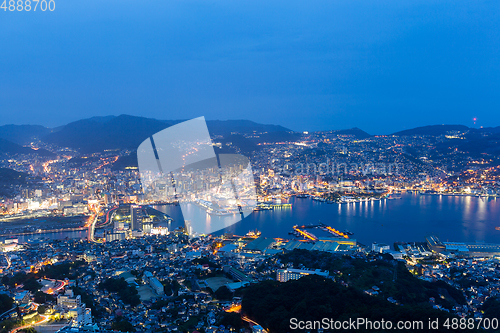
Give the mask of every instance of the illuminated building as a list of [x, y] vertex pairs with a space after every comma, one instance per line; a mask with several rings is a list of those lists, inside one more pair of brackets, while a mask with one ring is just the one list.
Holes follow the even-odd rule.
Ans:
[[380, 243], [373, 243], [371, 248], [373, 252], [382, 253], [386, 251], [390, 250], [390, 246], [386, 244]]
[[142, 210], [141, 206], [135, 205], [131, 205], [130, 208], [131, 226], [131, 230], [142, 230]]
[[157, 295], [164, 295], [164, 288], [163, 286], [156, 277], [154, 277], [152, 273], [148, 271], [145, 271], [144, 273], [143, 280], [148, 283], [150, 287], [154, 290]]
[[290, 280], [296, 280], [304, 276], [308, 275], [313, 274], [321, 276], [326, 277], [329, 275], [329, 271], [322, 271], [318, 269], [314, 270], [304, 269], [296, 269], [288, 268], [286, 269], [281, 269], [276, 272], [276, 277], [277, 281], [282, 282], [286, 282]]

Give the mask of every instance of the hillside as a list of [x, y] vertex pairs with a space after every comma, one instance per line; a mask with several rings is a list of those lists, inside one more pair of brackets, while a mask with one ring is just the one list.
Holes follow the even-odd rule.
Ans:
[[134, 149], [138, 147], [141, 142], [153, 134], [172, 125], [165, 122], [153, 119], [124, 115], [116, 117], [111, 117], [109, 119], [97, 119], [93, 118], [76, 121], [62, 127], [59, 131], [48, 134], [41, 140], [63, 147], [69, 147], [80, 150], [85, 153], [96, 152], [111, 149]]
[[[419, 279], [411, 273], [403, 262], [396, 261], [389, 255], [375, 255], [364, 258], [318, 251], [294, 250], [274, 256], [276, 261], [271, 258], [256, 269], [264, 269], [268, 264], [297, 268], [304, 266], [315, 269], [328, 270], [330, 274], [327, 278], [315, 275], [311, 275], [283, 283], [275, 281], [265, 281], [248, 287], [243, 291], [242, 314], [261, 324], [271, 332], [288, 332], [290, 327], [290, 318], [306, 321], [320, 321], [324, 318], [342, 321], [352, 318], [364, 318], [374, 321], [384, 319], [394, 323], [400, 320], [425, 320], [429, 318], [439, 318], [440, 325], [448, 318], [456, 317], [448, 312], [433, 308], [434, 304], [449, 310], [455, 306], [465, 304], [466, 300], [462, 292], [444, 281], [430, 282]], [[365, 290], [377, 290], [377, 295], [368, 295]], [[381, 332], [385, 330], [359, 330], [363, 332]], [[441, 325], [436, 332], [448, 332]], [[393, 332], [408, 332], [394, 329]], [[496, 304], [492, 304], [491, 308], [496, 309]], [[308, 330], [296, 330], [303, 333]]]
[[[63, 147], [68, 147], [79, 149], [85, 153], [101, 151], [112, 149], [136, 149], [141, 142], [157, 132], [180, 122], [179, 120], [174, 121], [153, 119], [126, 115], [119, 116], [97, 117], [76, 121], [64, 126], [59, 130], [51, 133], [43, 137], [43, 141]], [[207, 126], [211, 134], [229, 136], [233, 133], [243, 134], [267, 132], [278, 132], [286, 134], [288, 130], [284, 127], [273, 125], [265, 125], [243, 120], [230, 120], [228, 121], [207, 121]], [[250, 143], [246, 142], [242, 146], [243, 150], [254, 149], [247, 147]]]
[[29, 185], [30, 181], [28, 174], [5, 168], [0, 168], [0, 198], [5, 197], [9, 198], [14, 196], [19, 193], [20, 189]]
[[56, 155], [44, 149], [41, 149], [35, 150], [31, 148], [27, 147], [23, 147], [17, 144], [4, 139], [0, 138], [0, 154], [24, 154], [26, 155], [31, 154], [35, 154], [41, 156], [45, 156], [49, 157], [54, 156]]
[[290, 142], [294, 142], [300, 139], [302, 135], [302, 134], [296, 132], [292, 132], [288, 131], [289, 132], [281, 131], [277, 131], [275, 132], [269, 132], [258, 135], [255, 135], [255, 137], [251, 137], [251, 140], [256, 143], [269, 143]]
[[13, 142], [17, 144], [22, 145], [27, 144], [36, 138], [40, 138], [46, 135], [52, 131], [48, 128], [37, 125], [5, 125], [0, 127], [0, 138]]
[[466, 126], [462, 125], [432, 125], [428, 126], [425, 126], [401, 131], [391, 134], [397, 136], [407, 136], [422, 135], [437, 136], [446, 134], [449, 132], [453, 131], [466, 132], [470, 130], [470, 128]]
[[219, 135], [242, 134], [262, 133], [271, 132], [290, 132], [290, 130], [284, 127], [277, 125], [271, 125], [256, 123], [252, 121], [246, 120], [227, 120], [223, 121], [219, 120], [207, 120], [207, 126], [211, 134]]
[[[265, 281], [249, 287], [244, 291], [242, 306], [242, 313], [249, 318], [256, 321], [272, 332], [291, 332], [291, 318], [295, 318], [299, 321], [321, 321], [326, 318], [336, 321], [347, 321], [351, 319], [364, 318], [371, 321], [382, 320], [391, 321], [393, 325], [391, 332], [407, 332], [410, 330], [396, 330], [396, 324], [399, 320], [422, 321], [427, 325], [428, 318], [439, 319], [440, 327], [432, 332], [450, 332], [442, 326], [446, 319], [454, 317], [448, 313], [434, 309], [428, 305], [408, 305], [400, 306], [393, 304], [381, 297], [368, 295], [359, 290], [352, 287], [346, 287], [329, 279], [310, 274], [297, 280], [292, 280], [285, 283], [274, 281]], [[382, 332], [386, 330], [376, 330], [360, 327], [359, 332]], [[298, 332], [317, 331], [311, 328], [302, 327], [306, 329], [292, 329]], [[475, 332], [475, 330], [454, 330], [454, 332]], [[333, 329], [325, 329], [325, 331], [333, 331]], [[424, 331], [429, 327], [423, 326]]]
[[457, 150], [468, 154], [476, 158], [487, 155], [491, 155], [500, 158], [500, 133], [496, 133], [485, 136], [481, 136], [477, 135], [469, 137], [467, 142], [457, 145]]
[[500, 133], [500, 126], [496, 126], [498, 127], [488, 127], [479, 129], [480, 132], [485, 133]]
[[334, 131], [333, 134], [340, 135], [350, 135], [355, 137], [359, 139], [365, 139], [370, 137], [373, 136], [364, 131], [356, 127], [355, 127], [351, 129], [341, 130]]

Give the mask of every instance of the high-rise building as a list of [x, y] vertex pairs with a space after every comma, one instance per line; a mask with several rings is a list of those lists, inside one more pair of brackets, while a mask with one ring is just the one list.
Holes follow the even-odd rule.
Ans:
[[88, 325], [92, 324], [92, 318], [91, 309], [86, 307], [86, 304], [81, 302], [81, 296], [77, 295], [75, 298], [72, 290], [67, 290], [64, 295], [58, 295], [57, 300], [57, 308], [64, 313], [65, 318], [74, 318], [79, 325]]
[[131, 230], [142, 230], [142, 210], [141, 206], [136, 205], [132, 205], [130, 206], [131, 226]]

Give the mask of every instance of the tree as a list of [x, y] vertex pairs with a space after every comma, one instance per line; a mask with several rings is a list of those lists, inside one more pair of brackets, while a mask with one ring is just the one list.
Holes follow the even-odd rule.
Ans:
[[42, 291], [37, 291], [34, 296], [34, 300], [36, 303], [43, 304], [47, 302], [53, 302], [57, 299], [52, 295], [43, 293]]
[[123, 332], [131, 332], [135, 331], [135, 330], [132, 324], [124, 318], [122, 317], [117, 317], [117, 318], [112, 324], [112, 328], [113, 330], [117, 330]]
[[134, 287], [128, 285], [124, 278], [110, 278], [99, 284], [99, 289], [106, 289], [111, 292], [117, 292], [122, 301], [134, 307], [140, 304], [140, 298], [137, 291]]
[[3, 313], [11, 309], [13, 305], [13, 299], [7, 295], [5, 294], [0, 294], [0, 313]]
[[24, 286], [23, 289], [28, 290], [33, 293], [34, 293], [39, 290], [42, 286], [35, 278], [31, 277], [24, 282]]
[[494, 298], [488, 298], [484, 304], [483, 303], [482, 309], [484, 312], [484, 317], [487, 318], [493, 319], [494, 318], [498, 318], [500, 315], [500, 298], [492, 297]]
[[[403, 318], [407, 320], [421, 320], [425, 318], [435, 318], [439, 320], [440, 326], [435, 332], [449, 332], [442, 324], [449, 318], [457, 318], [454, 315], [434, 309], [428, 304], [417, 304], [398, 306], [389, 302], [384, 297], [376, 297], [365, 294], [362, 290], [350, 286], [346, 287], [334, 281], [315, 275], [309, 275], [299, 279], [282, 283], [275, 281], [265, 281], [250, 286], [245, 289], [242, 304], [242, 313], [246, 316], [257, 321], [272, 332], [287, 332], [290, 328], [290, 318], [296, 318], [300, 321], [320, 321], [324, 318], [331, 318], [335, 320], [344, 320], [348, 318], [365, 318], [370, 321], [383, 320], [395, 322]], [[458, 329], [453, 332], [477, 332], [476, 330]], [[404, 332], [404, 330], [394, 330], [391, 332]], [[421, 281], [411, 281], [417, 284]], [[408, 287], [412, 287], [411, 282]], [[296, 330], [300, 332], [304, 330]]]
[[215, 293], [215, 297], [220, 300], [231, 300], [233, 296], [233, 293], [225, 286], [221, 286], [223, 287], [218, 288]]
[[240, 313], [229, 312], [231, 313], [225, 312], [222, 315], [222, 317], [219, 322], [218, 325], [230, 326], [238, 330], [242, 328], [243, 324]]
[[166, 296], [171, 296], [173, 293], [173, 287], [171, 282], [167, 280], [163, 280], [162, 283], [164, 287], [164, 292]]
[[102, 311], [98, 311], [97, 307], [94, 303], [94, 300], [92, 296], [86, 292], [81, 288], [77, 286], [73, 286], [72, 289], [75, 295], [80, 295], [81, 297], [82, 302], [85, 303], [88, 308], [90, 308], [94, 317], [99, 317], [102, 315]]

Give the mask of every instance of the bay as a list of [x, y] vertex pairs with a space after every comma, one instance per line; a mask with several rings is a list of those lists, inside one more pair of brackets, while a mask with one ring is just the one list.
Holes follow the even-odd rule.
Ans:
[[[228, 232], [242, 236], [251, 230], [259, 230], [266, 237], [290, 238], [289, 231], [296, 225], [324, 223], [342, 231], [346, 229], [354, 233], [351, 237], [364, 244], [375, 242], [391, 244], [396, 241], [424, 241], [427, 236], [436, 235], [443, 241], [500, 243], [500, 232], [494, 228], [500, 226], [500, 198], [484, 198], [468, 196], [430, 195], [414, 193], [405, 193], [401, 198], [359, 202], [346, 204], [329, 204], [305, 198], [290, 198], [291, 208], [255, 212], [238, 223], [213, 233], [219, 235]], [[183, 226], [182, 215], [179, 206], [156, 206], [156, 208], [172, 216], [176, 222], [172, 225]], [[214, 223], [212, 219], [220, 219], [225, 217], [210, 216], [193, 204], [191, 209], [200, 211], [199, 218], [206, 218], [207, 223]]]

